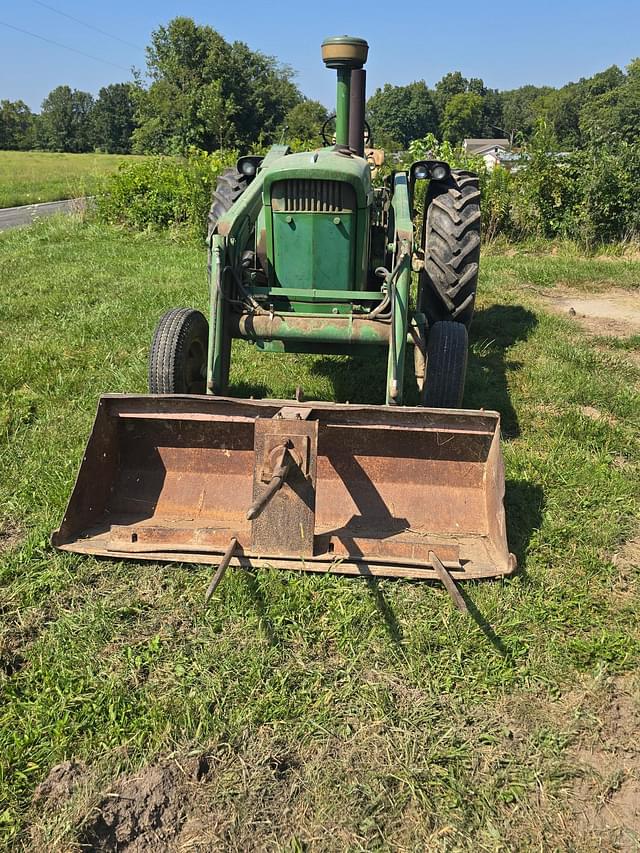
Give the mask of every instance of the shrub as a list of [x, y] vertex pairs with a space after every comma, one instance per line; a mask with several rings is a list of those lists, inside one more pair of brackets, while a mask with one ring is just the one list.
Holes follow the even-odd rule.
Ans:
[[[622, 142], [608, 148], [593, 148], [571, 153], [556, 153], [548, 128], [540, 124], [516, 169], [512, 173], [498, 166], [490, 172], [481, 158], [471, 156], [447, 142], [440, 143], [432, 134], [411, 143], [408, 150], [399, 157], [389, 158], [374, 180], [380, 184], [393, 169], [405, 169], [416, 160], [430, 158], [446, 160], [453, 167], [477, 171], [480, 179], [483, 240], [489, 241], [500, 235], [512, 240], [535, 238], [567, 238], [585, 245], [637, 238], [640, 234], [640, 206], [637, 202], [637, 188], [640, 184], [640, 146]], [[220, 151], [210, 154], [194, 150], [185, 158], [159, 156], [123, 165], [117, 173], [106, 178], [97, 197], [97, 215], [105, 221], [140, 230], [171, 228], [183, 230], [195, 237], [203, 237], [206, 227], [206, 218], [217, 176], [223, 169], [235, 163], [236, 151]], [[414, 200], [419, 234], [424, 197], [421, 186]], [[297, 139], [291, 146], [296, 150], [306, 150], [309, 144]]]
[[193, 236], [203, 236], [206, 231], [206, 220], [212, 194], [218, 174], [226, 167], [234, 164], [238, 154], [232, 151], [222, 151], [209, 154], [194, 150], [185, 158], [157, 156], [138, 162], [125, 164], [114, 174], [106, 177], [96, 199], [97, 215], [101, 220], [138, 230], [149, 230], [167, 228], [183, 229]]

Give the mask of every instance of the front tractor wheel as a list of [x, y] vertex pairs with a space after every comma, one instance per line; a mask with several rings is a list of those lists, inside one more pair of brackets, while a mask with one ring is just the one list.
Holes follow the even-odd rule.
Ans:
[[468, 338], [466, 326], [461, 323], [452, 321], [435, 322], [429, 333], [427, 348], [426, 376], [423, 388], [423, 402], [425, 406], [437, 408], [459, 408], [462, 403], [466, 374], [468, 350]]
[[206, 372], [208, 345], [208, 322], [201, 312], [186, 308], [177, 308], [169, 311], [162, 317], [156, 328], [150, 353], [149, 366], [149, 392], [155, 394], [204, 394], [206, 390]]

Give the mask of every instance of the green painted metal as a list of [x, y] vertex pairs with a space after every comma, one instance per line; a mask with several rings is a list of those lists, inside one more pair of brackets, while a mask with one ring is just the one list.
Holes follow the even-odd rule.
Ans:
[[379, 302], [382, 298], [382, 293], [378, 291], [360, 291], [356, 293], [350, 290], [332, 290], [300, 289], [284, 287], [273, 287], [253, 286], [252, 291], [255, 295], [272, 296], [276, 298], [286, 297], [292, 300], [305, 301], [337, 302], [342, 301], [353, 303], [354, 299], [364, 302]]
[[[330, 148], [310, 153], [288, 155], [277, 160], [268, 168], [261, 170], [262, 196], [265, 208], [265, 247], [270, 285], [282, 284], [320, 289], [344, 289], [365, 290], [367, 285], [369, 231], [373, 193], [370, 170], [364, 158], [339, 153]], [[330, 214], [311, 212], [289, 212], [276, 210], [272, 200], [273, 185], [295, 180], [344, 182], [354, 189], [356, 210]], [[332, 265], [333, 273], [328, 273], [328, 260], [337, 253]], [[338, 253], [345, 252], [349, 242], [348, 258]], [[299, 263], [297, 257], [304, 257], [304, 263]], [[321, 282], [313, 280], [317, 273]], [[337, 215], [341, 223], [333, 222]], [[292, 217], [292, 222], [287, 222], [287, 216]], [[302, 269], [306, 280], [302, 281]]]
[[282, 314], [239, 315], [232, 312], [229, 317], [232, 337], [248, 340], [260, 340], [301, 341], [307, 343], [326, 343], [331, 344], [356, 343], [370, 345], [387, 345], [389, 340], [390, 324], [353, 316], [331, 316], [311, 317]]
[[338, 344], [334, 343], [330, 344], [310, 343], [298, 340], [293, 341], [287, 340], [278, 340], [266, 341], [259, 339], [251, 342], [262, 352], [269, 353], [289, 353], [323, 355], [336, 355], [370, 359], [375, 352], [370, 345], [364, 345], [356, 343]]
[[373, 201], [373, 190], [371, 180], [371, 171], [366, 160], [354, 155], [340, 153], [331, 148], [324, 148], [315, 151], [291, 154], [274, 161], [266, 168], [261, 169], [256, 179], [263, 178], [264, 200], [265, 205], [271, 205], [271, 185], [277, 181], [297, 178], [311, 180], [341, 180], [350, 184], [355, 190], [358, 208], [369, 207]]
[[348, 145], [349, 127], [350, 94], [351, 74], [351, 68], [341, 67], [337, 69], [337, 88], [336, 111], [336, 145]]
[[210, 329], [208, 342], [207, 393], [213, 394], [224, 392], [223, 383], [223, 361], [224, 355], [223, 348], [225, 340], [224, 323], [226, 319], [224, 302], [219, 284], [221, 275], [226, 262], [226, 247], [224, 238], [214, 234], [211, 245], [210, 302], [209, 311], [209, 325]]
[[395, 284], [395, 310], [393, 316], [396, 346], [389, 345], [386, 390], [386, 405], [402, 405], [405, 357], [409, 315], [409, 301], [411, 282], [411, 261], [413, 246], [413, 223], [411, 217], [407, 173], [399, 172], [394, 175], [392, 203], [395, 233], [395, 251], [392, 266], [400, 265]]
[[343, 213], [335, 216], [331, 213], [273, 213], [273, 224], [272, 228], [274, 251], [273, 260], [276, 282], [285, 288], [328, 290], [348, 290], [354, 287], [354, 266], [356, 218], [354, 213]]
[[[370, 290], [371, 232], [373, 197], [370, 168], [364, 159], [331, 147], [311, 152], [292, 154], [286, 146], [274, 146], [267, 154], [255, 179], [220, 221], [212, 242], [208, 392], [218, 394], [224, 383], [230, 338], [244, 339], [266, 352], [287, 352], [345, 354], [369, 357], [374, 347], [386, 348], [387, 374], [386, 405], [402, 405], [405, 356], [409, 331], [413, 232], [408, 175], [404, 171], [393, 174], [390, 225], [386, 240], [394, 245], [392, 261], [393, 279], [386, 283], [394, 306], [392, 320], [368, 319], [368, 311], [381, 303], [384, 293]], [[245, 286], [260, 303], [271, 307], [271, 312], [247, 311], [223, 298], [220, 281], [223, 276], [225, 292], [232, 287], [232, 275], [224, 270], [231, 265], [241, 275], [241, 259], [247, 248], [257, 252], [265, 270], [267, 286], [246, 280]], [[350, 67], [338, 63], [337, 143], [348, 144]], [[313, 181], [342, 182], [352, 189], [333, 196], [314, 188]], [[298, 181], [296, 192], [282, 181]]]

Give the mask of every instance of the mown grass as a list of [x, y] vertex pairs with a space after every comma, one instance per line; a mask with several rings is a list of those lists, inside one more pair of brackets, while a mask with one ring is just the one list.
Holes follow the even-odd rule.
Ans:
[[0, 151], [0, 208], [73, 198], [94, 194], [102, 176], [115, 171], [122, 162], [141, 158], [130, 155], [100, 154], [94, 153], [82, 154], [39, 152]]
[[[465, 406], [498, 409], [503, 415], [509, 537], [522, 569], [513, 579], [467, 586], [475, 618], [460, 614], [440, 587], [423, 583], [359, 580], [268, 571], [229, 573], [208, 611], [201, 606], [209, 570], [202, 567], [120, 563], [53, 552], [47, 537], [60, 520], [101, 391], [145, 392], [147, 351], [154, 324], [165, 309], [178, 305], [206, 306], [202, 249], [159, 236], [131, 235], [70, 220], [49, 220], [27, 230], [0, 235], [0, 278], [4, 304], [0, 319], [0, 518], [9, 547], [1, 557], [2, 636], [0, 682], [0, 827], [9, 846], [75, 850], [79, 823], [120, 772], [145, 765], [163, 755], [213, 754], [217, 773], [202, 825], [204, 849], [443, 850], [587, 849], [588, 834], [566, 818], [574, 771], [570, 751], [581, 722], [560, 712], [574, 685], [632, 671], [640, 664], [638, 568], [619, 556], [637, 521], [640, 471], [638, 373], [613, 346], [595, 348], [584, 334], [541, 310], [530, 288], [522, 290], [520, 258], [490, 253], [484, 262]], [[235, 347], [232, 393], [291, 397], [299, 383], [310, 398], [380, 401], [382, 363], [311, 357], [261, 356], [250, 347]], [[85, 799], [43, 814], [30, 804], [34, 788], [55, 763], [77, 756], [93, 768]], [[552, 284], [558, 257], [538, 255], [527, 259], [529, 281]], [[618, 282], [631, 262], [637, 283], [640, 263], [613, 258], [608, 273]], [[603, 418], [586, 416], [584, 406], [597, 407]]]

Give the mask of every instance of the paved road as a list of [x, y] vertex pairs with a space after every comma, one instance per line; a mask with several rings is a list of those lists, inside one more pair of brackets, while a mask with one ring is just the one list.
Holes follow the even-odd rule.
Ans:
[[31, 224], [36, 219], [58, 213], [68, 213], [82, 209], [86, 203], [86, 199], [82, 198], [28, 205], [10, 208], [0, 209], [0, 231]]

